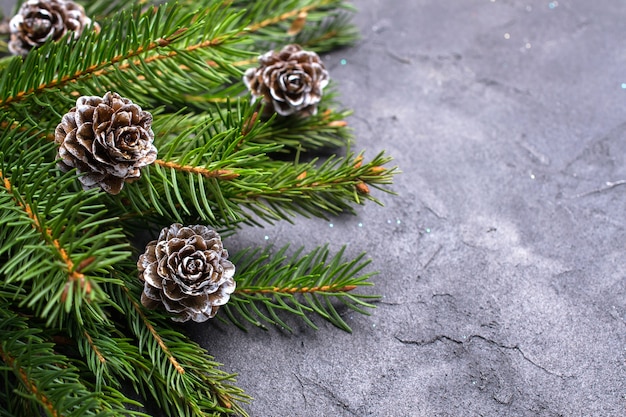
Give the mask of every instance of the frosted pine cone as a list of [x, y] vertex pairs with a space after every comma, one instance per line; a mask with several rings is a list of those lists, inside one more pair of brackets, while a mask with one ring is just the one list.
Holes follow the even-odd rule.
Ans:
[[221, 239], [217, 232], [203, 225], [185, 227], [177, 223], [162, 229], [158, 239], [148, 243], [144, 254], [140, 256], [137, 264], [140, 279], [145, 282], [141, 300], [142, 304], [148, 308], [155, 308], [161, 305], [169, 312], [175, 315], [171, 318], [175, 321], [184, 322], [190, 319], [196, 322], [204, 322], [216, 314], [220, 306], [227, 303], [236, 286], [234, 279], [235, 267], [228, 259], [228, 252], [223, 248]]
[[305, 51], [298, 45], [293, 44], [285, 46], [280, 52], [271, 51], [259, 57], [259, 68], [249, 68], [245, 73], [243, 80], [255, 100], [261, 98], [266, 105], [266, 111], [274, 111], [282, 116], [288, 116], [294, 114], [301, 116], [307, 116], [315, 114], [322, 95], [322, 91], [329, 81], [329, 75], [318, 55], [314, 52]]
[[[10, 21], [10, 29], [11, 35], [8, 47], [12, 54], [25, 56], [32, 49], [40, 46], [49, 39], [57, 41], [69, 31], [74, 32], [74, 37], [79, 37], [84, 28], [93, 22], [86, 16], [84, 8], [80, 5], [69, 0], [29, 0], [23, 3], [18, 12]], [[99, 31], [99, 26], [96, 22], [93, 26], [94, 30]]]
[[90, 96], [83, 96], [78, 99], [75, 107], [65, 114], [55, 131], [55, 141], [58, 145], [59, 168], [65, 172], [75, 167], [84, 189], [99, 187], [111, 194], [119, 194], [125, 182], [136, 180], [141, 176], [140, 168], [155, 162], [157, 155], [157, 149], [153, 144], [154, 134], [151, 128], [152, 116], [149, 112], [144, 111], [130, 100], [122, 97], [116, 93], [107, 92], [104, 97]]

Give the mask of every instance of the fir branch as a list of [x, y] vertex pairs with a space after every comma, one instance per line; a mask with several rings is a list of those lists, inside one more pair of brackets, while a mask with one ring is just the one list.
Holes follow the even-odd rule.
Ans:
[[[41, 405], [49, 415], [147, 415], [124, 409], [130, 404], [140, 405], [116, 390], [130, 384], [139, 395], [172, 416], [245, 415], [240, 403], [248, 399], [204, 349], [176, 330], [176, 326], [162, 313], [144, 310], [136, 298], [141, 291], [127, 241], [140, 226], [203, 221], [230, 232], [243, 222], [256, 225], [263, 221], [290, 220], [294, 214], [321, 216], [348, 211], [367, 200], [377, 201], [370, 188], [386, 190], [396, 169], [382, 167], [390, 161], [382, 153], [369, 162], [347, 151], [346, 156], [300, 162], [302, 155], [347, 145], [351, 137], [345, 119], [349, 111], [334, 109], [333, 93], [326, 94], [319, 113], [311, 118], [258, 120], [258, 107], [250, 103], [241, 79], [244, 70], [256, 62], [250, 58], [284, 43], [300, 42], [320, 52], [349, 42], [354, 33], [344, 14], [349, 8], [340, 0], [200, 0], [161, 5], [154, 1], [131, 2], [96, 0], [87, 9], [103, 16], [115, 9], [115, 17], [101, 20], [102, 33], [86, 31], [78, 40], [50, 42], [24, 58], [9, 58], [0, 70], [0, 243], [0, 372], [6, 383], [0, 394], [0, 402], [36, 415]], [[345, 261], [343, 250], [331, 257], [325, 247], [287, 257], [285, 247], [276, 254], [252, 249], [236, 256], [238, 289], [222, 313], [236, 325], [269, 323], [289, 328], [287, 316], [295, 316], [315, 328], [314, 315], [349, 331], [337, 303], [367, 314], [373, 296], [354, 291], [369, 284], [363, 255]], [[60, 174], [55, 167], [56, 146], [50, 139], [64, 111], [75, 105], [76, 96], [97, 94], [114, 90], [153, 112], [159, 160], [143, 170], [141, 180], [126, 185], [119, 196], [80, 189], [75, 172]], [[21, 395], [20, 401], [9, 399], [8, 385]]]
[[[246, 29], [250, 32], [255, 32], [266, 27], [280, 23], [288, 20], [302, 14], [305, 14], [314, 9], [325, 6], [333, 2], [333, 0], [322, 0], [313, 3], [307, 6], [291, 10], [284, 12], [279, 15], [270, 17], [263, 20], [259, 22], [250, 24]], [[264, 2], [266, 8], [267, 6], [267, 2]]]
[[185, 373], [185, 370], [171, 352], [152, 324], [147, 318], [136, 300], [130, 296], [130, 294], [127, 288], [123, 286], [123, 288], [137, 315], [139, 316], [145, 327], [149, 332], [165, 355], [167, 356], [168, 360], [177, 372], [181, 375]]
[[325, 246], [316, 248], [307, 254], [302, 254], [302, 248], [289, 258], [286, 254], [288, 247], [283, 247], [273, 255], [270, 249], [249, 251], [245, 250], [232, 257], [238, 268], [237, 289], [229, 304], [222, 307], [228, 319], [239, 327], [245, 329], [242, 319], [254, 325], [264, 328], [263, 322], [278, 325], [291, 332], [291, 328], [285, 321], [284, 313], [289, 313], [301, 318], [309, 327], [318, 328], [308, 316], [313, 313], [346, 331], [351, 331], [350, 327], [341, 316], [330, 299], [342, 301], [346, 306], [367, 315], [365, 308], [375, 307], [367, 301], [378, 296], [349, 293], [359, 287], [373, 285], [367, 280], [372, 274], [358, 275], [369, 263], [362, 254], [350, 261], [344, 260], [345, 246], [333, 257], [329, 259], [329, 249]]
[[4, 363], [15, 370], [21, 383], [23, 384], [27, 391], [31, 392], [35, 397], [43, 406], [48, 412], [48, 413], [54, 417], [58, 417], [59, 415], [51, 401], [47, 398], [46, 394], [42, 394], [33, 381], [30, 380], [25, 370], [16, 365], [16, 359], [12, 357], [0, 347], [0, 357]]
[[101, 417], [137, 414], [132, 412], [127, 412], [115, 393], [111, 392], [111, 396], [90, 391], [86, 385], [81, 382], [79, 371], [68, 358], [55, 352], [53, 344], [44, 339], [41, 331], [35, 328], [31, 328], [26, 320], [13, 313], [5, 303], [0, 307], [0, 358], [15, 375], [20, 383], [26, 390], [46, 411], [47, 415], [62, 417], [103, 416]]
[[[131, 49], [124, 54], [117, 54], [109, 59], [92, 64], [85, 68], [80, 68], [70, 74], [55, 78], [50, 79], [39, 84], [39, 85], [19, 90], [9, 95], [0, 93], [0, 106], [5, 107], [10, 104], [18, 102], [34, 94], [40, 93], [46, 90], [51, 90], [69, 83], [75, 82], [87, 76], [101, 76], [105, 74], [105, 68], [146, 52], [167, 46], [187, 30], [182, 28], [165, 38], [160, 38], [145, 45], [138, 45], [135, 50]], [[37, 57], [37, 53], [41, 51], [37, 51], [28, 57], [24, 67], [34, 61], [30, 56]], [[14, 65], [4, 73], [11, 74], [10, 70], [17, 66]], [[55, 46], [62, 43], [60, 40], [58, 44], [50, 44]], [[27, 71], [23, 70], [15, 72], [22, 73]], [[11, 62], [19, 62], [17, 58]], [[87, 39], [87, 41], [92, 41], [92, 39]], [[30, 80], [24, 82], [28, 84]]]
[[[166, 49], [174, 43], [183, 42], [187, 38], [195, 35], [205, 24], [193, 24], [194, 16], [190, 14], [183, 15], [176, 6], [164, 5], [137, 16], [135, 12], [122, 13], [101, 37], [93, 32], [84, 33], [78, 40], [69, 44], [63, 39], [52, 43], [48, 43], [33, 51], [23, 61], [18, 57], [13, 58], [0, 74], [0, 107], [6, 107], [10, 104], [16, 104], [30, 97], [36, 97], [47, 91], [53, 92], [62, 87], [92, 78], [102, 77], [112, 67], [123, 65], [125, 61], [155, 51]], [[152, 36], [144, 36], [144, 34], [156, 34]], [[47, 68], [42, 72], [40, 68]]]
[[[55, 162], [43, 162], [53, 144], [47, 143], [43, 146], [32, 147], [38, 140], [34, 131], [16, 129], [0, 134], [0, 184], [0, 207], [5, 213], [0, 220], [0, 234], [4, 238], [0, 253], [10, 254], [9, 259], [0, 268], [0, 272], [5, 278], [3, 283], [18, 282], [21, 288], [25, 286], [34, 296], [22, 299], [21, 304], [35, 309], [36, 313], [47, 318], [49, 324], [62, 319], [67, 314], [74, 314], [80, 322], [83, 313], [102, 319], [104, 315], [103, 308], [109, 298], [97, 283], [111, 280], [106, 277], [93, 275], [108, 270], [117, 261], [130, 255], [127, 244], [122, 244], [117, 240], [122, 236], [116, 228], [99, 231], [99, 228], [112, 223], [116, 219], [103, 219], [105, 212], [104, 207], [93, 202], [99, 197], [93, 192], [66, 192], [74, 186], [73, 174], [59, 176], [49, 175], [56, 171]], [[15, 151], [25, 148], [30, 152]]]
[[68, 277], [66, 287], [74, 283], [78, 283], [81, 289], [90, 295], [91, 291], [91, 283], [85, 279], [85, 275], [80, 272], [75, 266], [66, 249], [61, 244], [59, 240], [54, 237], [51, 229], [42, 225], [37, 214], [29, 204], [23, 200], [19, 193], [14, 187], [9, 177], [5, 176], [0, 169], [0, 178], [6, 192], [13, 195], [15, 203], [23, 210], [31, 221], [34, 229], [42, 235], [42, 239], [46, 242], [51, 243], [55, 250], [57, 256], [63, 264]]

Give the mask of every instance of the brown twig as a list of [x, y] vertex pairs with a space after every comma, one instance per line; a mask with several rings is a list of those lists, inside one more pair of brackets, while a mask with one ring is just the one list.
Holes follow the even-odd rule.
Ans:
[[[59, 241], [52, 236], [52, 229], [42, 226], [36, 214], [28, 203], [21, 201], [14, 196], [14, 201], [24, 210], [33, 223], [33, 227], [41, 234], [46, 242], [51, 242], [59, 257], [65, 265], [68, 275], [68, 281], [66, 285], [66, 290], [69, 290], [70, 283], [79, 282], [81, 287], [84, 288], [87, 293], [91, 293], [91, 286], [90, 282], [86, 280], [84, 275], [75, 266], [72, 260]], [[0, 170], [0, 178], [4, 187], [8, 193], [12, 193], [15, 189], [9, 178]]]
[[4, 352], [0, 346], [0, 356], [5, 364], [16, 370], [17, 375], [27, 390], [31, 392], [41, 403], [53, 417], [59, 417], [59, 414], [50, 400], [43, 394], [39, 390], [33, 381], [31, 381], [23, 368], [17, 365], [15, 359], [5, 352]]
[[106, 360], [98, 348], [94, 343], [93, 340], [87, 331], [85, 329], [84, 334], [90, 346], [95, 353], [101, 363], [106, 363]]
[[358, 287], [354, 285], [348, 285], [341, 287], [337, 287], [333, 285], [324, 285], [326, 286], [304, 287], [293, 287], [283, 288], [279, 287], [252, 289], [245, 288], [243, 289], [237, 289], [235, 293], [246, 294], [252, 294], [259, 293], [263, 294], [272, 293], [281, 293], [285, 294], [306, 293], [329, 292], [348, 292], [353, 290]]
[[239, 174], [233, 171], [226, 169], [210, 170], [200, 167], [179, 164], [175, 162], [157, 159], [154, 163], [165, 168], [170, 168], [179, 171], [196, 174], [199, 174], [207, 178], [216, 178], [224, 180], [231, 180], [235, 178], [239, 177]]
[[163, 351], [166, 355], [171, 364], [172, 364], [179, 374], [184, 374], [185, 370], [179, 363], [169, 349], [152, 324], [148, 320], [141, 308], [139, 304], [131, 297], [129, 289], [125, 286], [122, 286], [123, 290], [125, 291], [135, 310], [138, 314], [148, 329], [159, 346]]

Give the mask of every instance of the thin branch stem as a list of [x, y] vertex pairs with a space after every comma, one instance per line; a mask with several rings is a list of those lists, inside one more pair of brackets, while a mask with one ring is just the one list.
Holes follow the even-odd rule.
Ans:
[[102, 354], [98, 348], [94, 343], [89, 333], [88, 333], [86, 329], [83, 333], [87, 339], [88, 342], [90, 346], [98, 358], [98, 359], [103, 365], [107, 362], [105, 358]]
[[92, 65], [85, 69], [77, 71], [71, 75], [62, 77], [59, 79], [54, 79], [46, 83], [43, 83], [38, 86], [25, 91], [21, 91], [0, 101], [0, 106], [5, 107], [11, 103], [18, 102], [27, 96], [33, 94], [38, 93], [50, 88], [57, 87], [74, 82], [88, 75], [101, 75], [103, 70], [108, 67], [130, 58], [137, 56], [148, 51], [167, 46], [188, 29], [186, 28], [180, 28], [167, 38], [161, 38], [156, 41], [151, 43], [145, 47], [140, 47], [135, 50], [128, 51], [127, 53], [118, 55], [109, 60], [96, 64]]
[[226, 169], [210, 170], [200, 167], [193, 166], [189, 165], [182, 165], [175, 162], [157, 159], [154, 163], [165, 168], [171, 168], [175, 170], [195, 174], [199, 174], [207, 178], [217, 178], [225, 180], [230, 180], [239, 177], [239, 174], [230, 170]]
[[[52, 232], [49, 228], [42, 226], [37, 215], [29, 204], [18, 199], [14, 194], [13, 199], [19, 207], [23, 209], [32, 222], [33, 228], [38, 231], [46, 242], [51, 242], [59, 257], [63, 262], [68, 275], [67, 287], [73, 282], [79, 282], [81, 287], [84, 288], [87, 293], [91, 292], [91, 283], [85, 279], [85, 275], [78, 271], [70, 257], [59, 241], [52, 236]], [[4, 186], [8, 193], [14, 193], [15, 188], [8, 177], [0, 170], [0, 178]]]
[[266, 27], [289, 19], [293, 17], [297, 16], [302, 13], [308, 13], [309, 11], [327, 4], [331, 2], [328, 0], [323, 0], [316, 4], [312, 4], [299, 9], [293, 10], [272, 18], [269, 18], [260, 22], [249, 26], [244, 33], [249, 32], [254, 32]]
[[43, 405], [53, 417], [59, 417], [59, 414], [50, 400], [43, 394], [39, 391], [35, 383], [31, 381], [26, 372], [22, 367], [18, 367], [15, 362], [15, 358], [11, 357], [8, 353], [4, 352], [0, 346], [0, 358], [2, 358], [3, 362], [15, 370], [19, 378], [28, 391], [30, 391]]
[[333, 285], [323, 285], [325, 286], [307, 287], [291, 287], [283, 288], [279, 287], [265, 288], [249, 288], [237, 289], [234, 293], [245, 294], [254, 294], [281, 293], [285, 294], [306, 293], [331, 292], [348, 292], [353, 290], [358, 287], [355, 285], [347, 285], [340, 287]]
[[131, 302], [135, 310], [143, 321], [145, 326], [149, 330], [153, 337], [157, 342], [160, 347], [167, 356], [171, 364], [172, 364], [179, 374], [184, 374], [185, 370], [179, 363], [173, 355], [163, 340], [155, 329], [153, 325], [149, 322], [147, 318], [143, 312], [140, 306], [131, 296], [129, 290], [126, 286], [122, 286], [128, 298]]

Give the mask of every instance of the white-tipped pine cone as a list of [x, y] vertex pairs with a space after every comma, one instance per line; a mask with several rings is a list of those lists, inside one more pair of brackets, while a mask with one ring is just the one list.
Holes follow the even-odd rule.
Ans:
[[173, 313], [172, 320], [182, 322], [188, 321], [203, 322], [215, 316], [220, 306], [226, 304], [237, 286], [234, 280], [235, 267], [228, 259], [228, 252], [224, 249], [219, 234], [206, 226], [198, 225], [184, 227], [180, 224], [176, 223], [161, 230], [158, 240], [148, 242], [145, 252], [139, 258], [137, 265], [140, 279], [144, 282], [144, 289], [140, 300], [144, 306], [151, 309], [163, 306], [168, 312]]
[[[92, 22], [86, 15], [83, 6], [69, 0], [29, 0], [23, 3], [18, 12], [10, 21], [10, 30], [11, 34], [8, 46], [9, 50], [12, 54], [26, 56], [31, 49], [39, 47], [49, 39], [57, 41], [69, 31], [74, 32], [74, 37], [78, 37]], [[94, 30], [99, 31], [99, 26], [96, 22], [93, 26]]]
[[259, 67], [246, 70], [243, 80], [255, 100], [259, 98], [266, 104], [265, 110], [274, 111], [282, 116], [288, 116], [293, 114], [306, 117], [317, 113], [317, 106], [321, 99], [323, 90], [329, 82], [329, 76], [322, 61], [315, 52], [305, 51], [298, 45], [293, 44], [285, 46], [280, 52], [271, 51], [259, 57]]
[[119, 194], [125, 182], [134, 181], [141, 176], [141, 168], [154, 162], [157, 157], [157, 148], [153, 145], [154, 134], [151, 128], [152, 116], [149, 112], [144, 111], [130, 100], [122, 97], [116, 93], [107, 92], [103, 97], [91, 96], [83, 96], [78, 99], [75, 107], [65, 114], [55, 131], [55, 141], [58, 145], [59, 168], [65, 172], [75, 167], [84, 189], [99, 187], [111, 194]]

